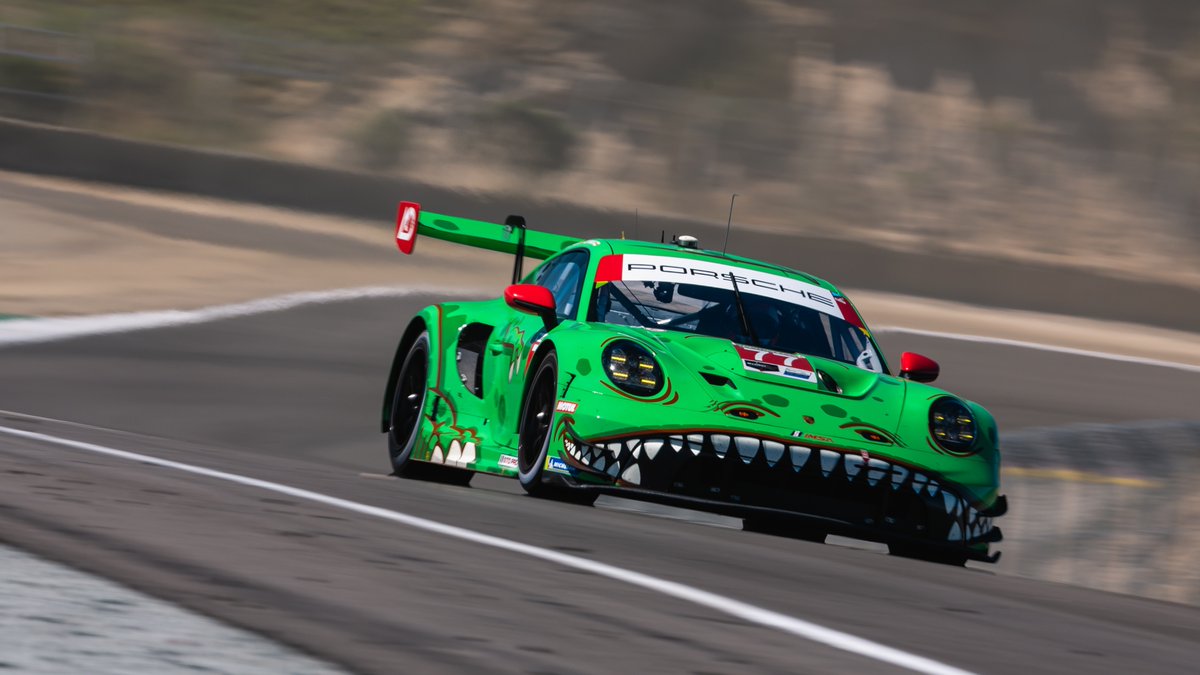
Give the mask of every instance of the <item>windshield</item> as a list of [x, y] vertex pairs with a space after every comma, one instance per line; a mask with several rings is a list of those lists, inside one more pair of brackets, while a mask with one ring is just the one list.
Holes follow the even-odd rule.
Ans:
[[782, 276], [705, 261], [655, 256], [619, 255], [602, 258], [598, 271], [592, 304], [595, 322], [673, 330], [726, 339], [740, 344], [831, 359], [882, 373], [882, 364], [865, 329], [844, 318], [837, 299], [826, 289]]

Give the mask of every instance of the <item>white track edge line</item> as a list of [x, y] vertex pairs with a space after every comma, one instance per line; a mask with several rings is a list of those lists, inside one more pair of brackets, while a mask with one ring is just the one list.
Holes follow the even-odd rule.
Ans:
[[94, 335], [119, 333], [196, 324], [286, 310], [306, 305], [390, 297], [403, 297], [422, 294], [436, 295], [440, 298], [456, 298], [471, 297], [487, 294], [485, 289], [450, 289], [429, 285], [407, 285], [403, 286], [371, 286], [291, 293], [237, 303], [209, 306], [191, 310], [161, 310], [62, 317], [35, 317], [10, 319], [0, 322], [0, 347], [23, 344], [47, 342]]
[[873, 330], [877, 333], [900, 333], [968, 342], [985, 343], [1074, 355], [1084, 357], [1102, 359], [1180, 370], [1190, 372], [1200, 372], [1199, 365], [1097, 351], [1013, 339], [925, 330], [891, 326], [884, 326]]
[[[0, 347], [62, 340], [92, 335], [109, 334], [188, 325], [290, 309], [306, 305], [386, 297], [403, 297], [425, 293], [457, 298], [487, 295], [485, 289], [451, 289], [423, 286], [373, 286], [293, 293], [263, 298], [240, 303], [217, 305], [191, 310], [167, 310], [61, 317], [11, 319], [0, 323]], [[970, 342], [993, 344], [1180, 370], [1188, 372], [1200, 372], [1200, 365], [1073, 348], [1021, 340], [889, 326], [875, 328], [876, 333], [900, 333]]]
[[776, 629], [837, 649], [918, 672], [936, 675], [966, 675], [970, 672], [864, 638], [687, 585], [607, 564], [383, 508], [372, 506], [286, 485], [90, 443], [0, 426], [0, 433], [75, 449], [168, 468], [269, 491], [391, 521], [441, 535], [519, 554], [590, 573], [642, 588], [730, 615], [748, 622]]

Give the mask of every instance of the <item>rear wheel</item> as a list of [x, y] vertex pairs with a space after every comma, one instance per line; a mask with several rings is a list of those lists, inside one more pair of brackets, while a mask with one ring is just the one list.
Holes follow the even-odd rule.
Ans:
[[907, 542], [894, 542], [888, 544], [889, 555], [960, 567], [964, 566], [968, 559], [967, 553], [963, 552], [933, 548]]
[[387, 437], [389, 456], [395, 475], [406, 478], [428, 480], [466, 486], [473, 476], [473, 472], [413, 460], [411, 456], [419, 438], [419, 432], [428, 392], [427, 386], [430, 343], [428, 332], [424, 331], [417, 337], [405, 358], [398, 377], [392, 404]]
[[518, 436], [518, 478], [523, 489], [532, 496], [586, 505], [592, 505], [599, 496], [595, 492], [545, 484], [544, 469], [550, 447], [557, 392], [557, 361], [555, 353], [551, 351], [540, 361], [523, 403]]

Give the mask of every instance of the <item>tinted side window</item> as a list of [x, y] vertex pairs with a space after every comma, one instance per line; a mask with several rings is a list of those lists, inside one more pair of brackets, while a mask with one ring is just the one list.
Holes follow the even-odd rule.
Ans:
[[534, 282], [549, 289], [555, 298], [556, 312], [559, 318], [574, 318], [578, 309], [583, 279], [585, 274], [588, 260], [587, 252], [576, 251], [561, 256], [540, 269]]

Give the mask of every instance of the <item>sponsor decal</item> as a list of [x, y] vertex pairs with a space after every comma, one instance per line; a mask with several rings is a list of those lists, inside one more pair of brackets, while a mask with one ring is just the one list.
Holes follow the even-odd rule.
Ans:
[[576, 412], [578, 407], [577, 403], [567, 401], [563, 400], [559, 400], [556, 405], [556, 411], [559, 412], [572, 414]]
[[402, 253], [411, 254], [415, 243], [414, 239], [417, 231], [419, 216], [419, 206], [412, 202], [401, 202], [397, 216], [396, 235], [396, 243]]
[[809, 433], [804, 433], [803, 438], [822, 442], [831, 443], [833, 442], [833, 439], [826, 437]]
[[557, 457], [548, 457], [545, 468], [550, 471], [567, 474], [571, 473], [566, 463], [561, 459]]
[[623, 254], [603, 257], [598, 264], [595, 282], [599, 284], [611, 281], [664, 281], [716, 288], [731, 289], [735, 280], [740, 293], [758, 295], [797, 304], [841, 318], [844, 314], [831, 292], [818, 286], [776, 274], [690, 258], [659, 256], [640, 254]]
[[813, 368], [806, 358], [792, 354], [773, 352], [735, 344], [736, 348], [745, 370], [759, 372], [771, 373], [811, 383], [816, 383], [816, 375]]
[[502, 454], [499, 458], [498, 465], [502, 468], [518, 469], [518, 461], [516, 456]]

